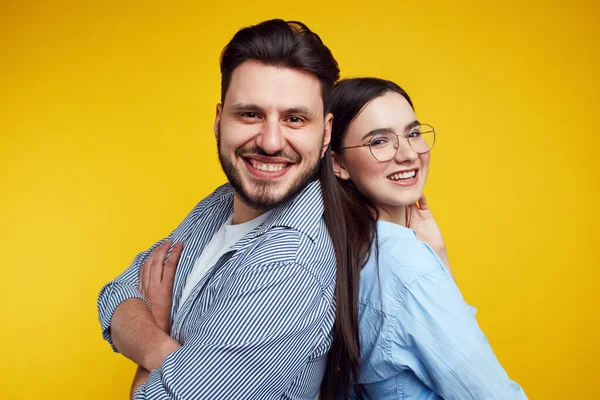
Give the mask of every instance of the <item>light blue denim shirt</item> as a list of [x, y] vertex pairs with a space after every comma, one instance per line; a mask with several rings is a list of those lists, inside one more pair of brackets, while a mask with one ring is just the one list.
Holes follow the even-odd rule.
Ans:
[[408, 399], [412, 400], [455, 399], [463, 400], [528, 399], [519, 385], [510, 379], [497, 359], [475, 318], [475, 309], [466, 304], [456, 284], [433, 250], [423, 242], [417, 241], [414, 231], [396, 224], [380, 221], [378, 225], [379, 247], [379, 264], [377, 268], [374, 251], [362, 271], [359, 300], [359, 318], [361, 349], [361, 367], [360, 382], [363, 386], [363, 397], [370, 399]]

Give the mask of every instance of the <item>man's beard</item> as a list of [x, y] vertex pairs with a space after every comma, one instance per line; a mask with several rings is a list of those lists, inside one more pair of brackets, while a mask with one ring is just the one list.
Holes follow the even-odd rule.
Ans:
[[[245, 190], [240, 173], [235, 168], [228, 157], [221, 152], [220, 137], [220, 133], [217, 142], [219, 159], [223, 170], [229, 181], [243, 203], [253, 209], [260, 210], [268, 210], [277, 206], [291, 199], [295, 196], [310, 182], [314, 179], [319, 168], [319, 160], [317, 159], [314, 165], [308, 165], [306, 170], [293, 182], [287, 192], [278, 196], [272, 191], [281, 184], [278, 184], [267, 181], [255, 181], [249, 182], [253, 194]], [[256, 146], [247, 151], [236, 150], [235, 158], [240, 158], [241, 154], [253, 154], [276, 157], [281, 157], [284, 152], [278, 152], [274, 154], [268, 154]], [[301, 158], [299, 155], [295, 161], [296, 164], [300, 164]]]

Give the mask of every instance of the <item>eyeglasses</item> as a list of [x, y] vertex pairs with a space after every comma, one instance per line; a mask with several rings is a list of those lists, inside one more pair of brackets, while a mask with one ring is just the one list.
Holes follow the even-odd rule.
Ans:
[[[372, 136], [369, 142], [361, 145], [344, 147], [339, 150], [368, 146], [373, 157], [378, 161], [382, 162], [392, 160], [398, 153], [400, 136], [388, 130], [382, 130]], [[435, 142], [436, 135], [436, 131], [431, 125], [425, 124], [421, 124], [412, 128], [406, 133], [401, 135], [416, 153], [421, 154], [429, 152], [432, 148]]]

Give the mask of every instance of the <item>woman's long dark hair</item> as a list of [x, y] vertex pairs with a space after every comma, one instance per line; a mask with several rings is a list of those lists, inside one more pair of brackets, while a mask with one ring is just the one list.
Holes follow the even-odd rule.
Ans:
[[393, 82], [376, 78], [353, 78], [339, 81], [335, 86], [331, 96], [330, 109], [334, 116], [330, 145], [322, 161], [319, 176], [323, 190], [323, 196], [325, 221], [331, 236], [338, 264], [344, 268], [338, 268], [336, 287], [336, 319], [333, 344], [329, 355], [327, 367], [321, 387], [321, 398], [325, 400], [337, 398], [345, 398], [349, 397], [350, 381], [354, 382], [355, 393], [360, 396], [361, 392], [360, 386], [356, 384], [359, 380], [360, 364], [360, 346], [358, 320], [358, 304], [360, 273], [369, 256], [373, 245], [377, 256], [377, 236], [376, 223], [378, 216], [377, 211], [371, 201], [361, 194], [350, 180], [337, 179], [333, 171], [332, 151], [341, 156], [344, 139], [351, 123], [372, 100], [389, 92], [394, 92], [403, 96], [414, 109], [413, 103], [407, 93]]

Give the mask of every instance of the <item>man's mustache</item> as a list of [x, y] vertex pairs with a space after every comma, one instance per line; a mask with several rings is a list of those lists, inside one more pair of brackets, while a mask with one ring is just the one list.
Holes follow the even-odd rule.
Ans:
[[298, 163], [301, 161], [301, 157], [298, 155], [291, 155], [281, 150], [277, 152], [273, 153], [268, 153], [264, 151], [264, 150], [257, 146], [253, 146], [252, 148], [248, 149], [241, 148], [235, 151], [236, 156], [241, 157], [252, 155], [258, 155], [268, 157], [277, 157], [286, 159], [293, 163]]

